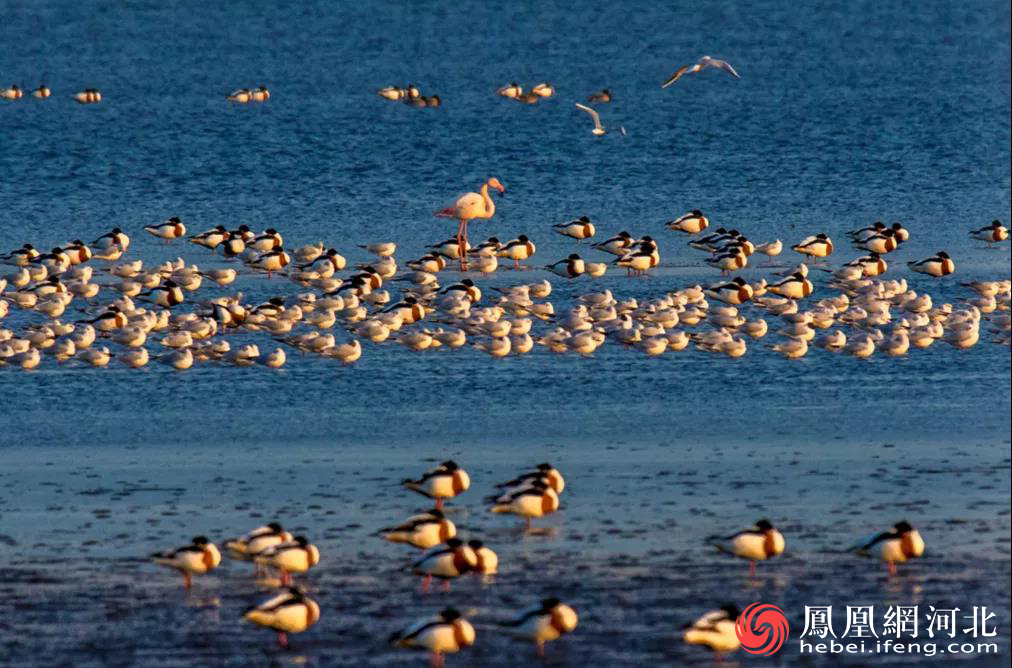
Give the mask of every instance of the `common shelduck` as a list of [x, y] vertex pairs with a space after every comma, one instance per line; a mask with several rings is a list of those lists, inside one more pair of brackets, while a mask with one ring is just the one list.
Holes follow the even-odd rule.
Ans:
[[253, 95], [251, 89], [243, 88], [234, 91], [226, 95], [226, 99], [231, 102], [242, 104], [248, 104], [252, 99]]
[[15, 100], [23, 98], [23, 92], [21, 88], [15, 84], [13, 84], [5, 88], [0, 89], [0, 98], [8, 100]]
[[164, 240], [168, 243], [169, 241], [180, 238], [186, 234], [186, 228], [179, 217], [174, 216], [159, 224], [144, 226], [144, 230], [151, 234]]
[[573, 253], [567, 257], [553, 264], [546, 266], [547, 270], [555, 274], [565, 278], [575, 278], [585, 273], [585, 264], [583, 259], [577, 254]]
[[193, 243], [213, 250], [228, 238], [229, 234], [228, 230], [222, 225], [217, 225], [216, 227], [199, 234], [189, 237], [189, 240]]
[[703, 614], [696, 620], [683, 628], [682, 639], [686, 644], [695, 645], [703, 645], [714, 651], [718, 657], [722, 653], [736, 651], [740, 645], [735, 628], [737, 619], [740, 613], [734, 605], [729, 604]]
[[267, 251], [278, 250], [283, 247], [283, 237], [275, 228], [267, 228], [263, 233], [257, 236], [247, 242], [247, 246], [255, 249], [259, 251]]
[[395, 647], [428, 651], [431, 655], [431, 668], [444, 668], [444, 654], [455, 653], [475, 643], [475, 628], [455, 608], [446, 608], [437, 615], [424, 618], [392, 634], [388, 642]]
[[512, 82], [499, 88], [497, 92], [500, 96], [515, 99], [519, 97], [523, 94], [523, 89], [517, 82]]
[[767, 519], [761, 519], [753, 526], [749, 528], [724, 537], [713, 537], [708, 541], [719, 550], [749, 560], [750, 564], [750, 575], [755, 575], [756, 562], [765, 560], [783, 553], [785, 546], [784, 536]]
[[666, 227], [671, 230], [680, 231], [692, 235], [698, 234], [704, 230], [710, 225], [708, 219], [699, 209], [694, 210], [666, 223]]
[[813, 284], [807, 277], [803, 276], [798, 272], [778, 282], [767, 286], [768, 291], [790, 299], [799, 299], [810, 296], [813, 290]]
[[831, 239], [824, 232], [808, 237], [792, 247], [794, 251], [804, 255], [821, 258], [831, 255], [834, 247]]
[[151, 558], [154, 562], [180, 571], [184, 579], [184, 585], [188, 590], [192, 584], [192, 575], [203, 575], [216, 568], [221, 563], [221, 556], [216, 546], [203, 536], [196, 536], [189, 544], [176, 549], [152, 554]]
[[592, 248], [613, 254], [619, 256], [623, 256], [635, 241], [631, 235], [626, 231], [621, 231], [618, 235], [593, 245]]
[[[549, 463], [545, 462], [538, 465], [533, 470], [525, 472], [510, 480], [496, 485], [500, 489], [513, 489], [528, 486], [535, 480], [542, 480], [558, 494], [561, 494], [565, 488], [565, 480], [561, 472]], [[496, 495], [489, 500], [493, 500], [499, 495]]]
[[22, 267], [27, 266], [32, 259], [36, 258], [40, 255], [39, 251], [34, 248], [32, 244], [26, 243], [20, 248], [14, 250], [0, 258], [6, 263]]
[[555, 90], [554, 86], [547, 82], [543, 82], [532, 87], [531, 92], [543, 98], [551, 97], [555, 94]]
[[424, 552], [411, 563], [409, 567], [412, 572], [423, 577], [422, 592], [427, 591], [432, 578], [436, 577], [442, 580], [444, 590], [449, 590], [449, 580], [463, 575], [474, 570], [477, 566], [478, 560], [475, 551], [468, 545], [458, 538], [454, 537]]
[[596, 232], [595, 226], [587, 216], [582, 216], [577, 219], [568, 222], [560, 223], [553, 225], [553, 230], [562, 235], [570, 237], [578, 240], [582, 240], [590, 238], [594, 236]]
[[572, 607], [562, 602], [557, 598], [551, 597], [520, 611], [512, 620], [502, 623], [509, 633], [532, 640], [535, 644], [538, 656], [544, 656], [544, 643], [556, 640], [566, 634], [573, 632], [578, 624], [578, 615]]
[[475, 574], [482, 575], [493, 575], [497, 573], [499, 561], [498, 555], [490, 548], [485, 545], [482, 540], [473, 539], [468, 541], [467, 545], [474, 551], [476, 558], [476, 564], [472, 569]]
[[439, 466], [428, 471], [417, 479], [406, 479], [401, 482], [403, 486], [422, 495], [435, 500], [437, 509], [442, 509], [444, 500], [455, 497], [469, 488], [470, 484], [469, 474], [452, 460], [447, 460]]
[[508, 490], [495, 499], [490, 510], [494, 513], [505, 513], [517, 515], [524, 518], [526, 527], [530, 528], [532, 518], [539, 518], [555, 512], [559, 509], [559, 496], [543, 479], [534, 479], [529, 486], [524, 486], [514, 490]]
[[506, 243], [500, 249], [497, 254], [500, 257], [511, 259], [514, 263], [514, 268], [520, 269], [520, 262], [529, 258], [535, 254], [536, 250], [535, 244], [525, 235], [521, 234], [517, 238]]
[[434, 547], [456, 536], [456, 528], [453, 522], [446, 518], [442, 510], [434, 509], [424, 513], [412, 516], [398, 525], [379, 530], [378, 534], [382, 535], [387, 540], [393, 542], [406, 543], [418, 548], [427, 549]]
[[991, 224], [985, 227], [973, 230], [969, 233], [972, 238], [985, 241], [990, 246], [995, 243], [1007, 240], [1009, 236], [1008, 230], [999, 220], [995, 219]]
[[752, 299], [754, 292], [753, 288], [742, 277], [738, 277], [727, 283], [712, 285], [704, 291], [707, 296], [729, 304], [739, 305], [747, 302]]
[[886, 563], [890, 575], [896, 575], [896, 563], [905, 563], [910, 559], [922, 557], [925, 547], [923, 539], [917, 530], [905, 521], [900, 521], [890, 529], [867, 537], [860, 541], [849, 550], [863, 556], [874, 556]]
[[106, 248], [113, 245], [119, 245], [123, 250], [127, 250], [130, 244], [130, 238], [118, 227], [114, 227], [111, 231], [95, 239], [91, 245], [101, 248]]
[[940, 251], [936, 255], [921, 261], [912, 261], [907, 263], [911, 270], [919, 273], [923, 273], [935, 277], [942, 277], [953, 273], [955, 269], [955, 264], [948, 254], [944, 251]]
[[92, 88], [88, 88], [74, 94], [74, 100], [80, 104], [94, 104], [102, 101], [102, 94], [98, 89]]
[[166, 308], [170, 308], [183, 303], [185, 298], [182, 290], [174, 280], [170, 279], [166, 279], [161, 285], [148, 291], [140, 293], [139, 297], [142, 299]]
[[253, 560], [259, 565], [273, 567], [279, 571], [283, 585], [291, 584], [291, 573], [305, 573], [320, 562], [320, 550], [308, 541], [305, 537], [300, 535], [288, 541], [271, 545], [252, 555]]
[[591, 94], [587, 97], [587, 101], [591, 103], [608, 103], [613, 101], [613, 94], [610, 90], [606, 88]]
[[318, 604], [306, 595], [302, 589], [297, 587], [288, 587], [284, 592], [247, 609], [242, 618], [263, 627], [272, 629], [278, 633], [278, 645], [284, 648], [288, 646], [287, 633], [303, 633], [320, 619], [320, 609]]

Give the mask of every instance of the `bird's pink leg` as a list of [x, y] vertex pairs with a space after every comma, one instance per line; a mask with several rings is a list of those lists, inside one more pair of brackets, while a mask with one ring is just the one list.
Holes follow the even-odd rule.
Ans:
[[526, 531], [530, 531], [532, 527], [531, 517], [527, 517], [526, 519], [525, 517], [525, 529]]
[[467, 271], [467, 252], [466, 254], [467, 242], [466, 230], [467, 220], [461, 219], [459, 224], [457, 237], [458, 249], [458, 253], [460, 260], [461, 271]]
[[285, 632], [278, 632], [278, 644], [280, 648], [284, 649], [288, 648], [288, 644], [287, 635]]
[[444, 501], [442, 497], [437, 497], [436, 502], [435, 508], [438, 510], [442, 510], [443, 508], [443, 503]]
[[289, 586], [292, 584], [292, 580], [291, 576], [288, 572], [281, 568], [280, 573], [281, 584], [285, 586]]
[[896, 566], [894, 562], [887, 562], [888, 575], [892, 576], [896, 576], [897, 572]]
[[447, 579], [442, 581], [442, 590], [445, 592], [449, 592], [450, 590], [450, 581]]
[[755, 577], [756, 573], [756, 562], [754, 561], [750, 561], [750, 575], [751, 577]]
[[192, 585], [192, 578], [189, 572], [183, 571], [184, 584], [184, 588], [188, 590]]
[[432, 575], [427, 575], [423, 577], [421, 587], [421, 593], [427, 593], [432, 579]]
[[443, 655], [440, 653], [435, 653], [435, 652], [431, 654], [430, 664], [431, 668], [443, 668], [444, 664]]
[[544, 642], [536, 641], [536, 655], [540, 658], [544, 658], [545, 656]]

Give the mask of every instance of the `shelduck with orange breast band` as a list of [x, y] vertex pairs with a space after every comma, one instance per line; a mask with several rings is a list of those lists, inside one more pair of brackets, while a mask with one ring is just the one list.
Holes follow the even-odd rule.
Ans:
[[183, 576], [185, 588], [189, 589], [192, 585], [192, 574], [200, 575], [205, 574], [218, 567], [221, 561], [221, 556], [216, 546], [203, 536], [196, 536], [189, 544], [176, 549], [152, 554], [151, 559], [156, 563], [180, 571]]
[[282, 593], [247, 609], [242, 618], [263, 627], [272, 629], [278, 633], [278, 643], [283, 649], [288, 646], [287, 633], [303, 633], [320, 619], [320, 609], [318, 604], [306, 595], [302, 589], [297, 587], [289, 587]]
[[766, 519], [762, 519], [752, 527], [728, 536], [711, 538], [709, 542], [722, 552], [728, 553], [749, 560], [750, 564], [750, 575], [755, 575], [756, 562], [765, 560], [783, 553], [785, 546], [785, 540], [781, 532], [777, 529]]
[[906, 521], [900, 521], [889, 530], [875, 534], [864, 539], [849, 550], [863, 556], [874, 556], [886, 563], [889, 575], [896, 575], [896, 563], [904, 563], [911, 559], [920, 557], [924, 554], [925, 544], [919, 532]]
[[476, 637], [474, 627], [454, 608], [448, 607], [436, 615], [424, 618], [392, 634], [389, 639], [389, 644], [399, 648], [424, 650], [431, 653], [431, 668], [442, 668], [444, 664], [444, 654], [455, 653], [466, 647], [473, 645]]
[[406, 479], [401, 483], [404, 487], [436, 501], [436, 508], [441, 510], [445, 499], [453, 498], [470, 488], [470, 479], [466, 471], [461, 468], [452, 460], [447, 460], [438, 467], [426, 472], [418, 480]]
[[528, 638], [534, 641], [539, 656], [544, 656], [544, 646], [546, 642], [554, 641], [563, 635], [573, 632], [577, 627], [579, 618], [575, 610], [555, 597], [550, 597], [519, 612], [515, 618], [502, 624], [507, 630], [515, 635]]

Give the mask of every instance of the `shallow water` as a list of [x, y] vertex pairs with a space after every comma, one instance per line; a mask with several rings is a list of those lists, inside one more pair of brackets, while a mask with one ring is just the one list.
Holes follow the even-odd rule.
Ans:
[[[708, 664], [710, 653], [679, 644], [677, 627], [716, 604], [760, 600], [784, 607], [796, 639], [804, 605], [985, 605], [997, 611], [1002, 666], [1009, 655], [1009, 347], [983, 342], [967, 352], [939, 344], [904, 358], [862, 361], [815, 351], [799, 363], [783, 360], [757, 343], [738, 361], [687, 351], [652, 359], [610, 344], [588, 359], [536, 352], [496, 362], [473, 350], [419, 354], [371, 343], [355, 367], [294, 353], [282, 372], [203, 365], [181, 374], [163, 368], [94, 370], [48, 360], [33, 374], [1, 369], [0, 557], [11, 567], [0, 587], [0, 665], [416, 665], [423, 659], [382, 649], [390, 630], [452, 600], [485, 625], [545, 594], [559, 594], [582, 613], [579, 632], [549, 647], [549, 665]], [[648, 297], [718, 277], [662, 223], [694, 207], [760, 241], [827, 231], [850, 260], [842, 232], [882, 218], [901, 220], [912, 232], [888, 272], [942, 304], [971, 296], [954, 282], [909, 274], [902, 264], [946, 248], [956, 259], [958, 280], [1008, 278], [1010, 249], [987, 250], [965, 234], [1010, 211], [1010, 12], [1006, 4], [888, 6], [884, 3], [718, 3], [702, 7], [680, 2], [568, 7], [555, 3], [304, 4], [292, 9], [185, 3], [21, 3], [0, 7], [1, 83], [48, 84], [57, 94], [48, 101], [0, 102], [0, 201], [4, 202], [0, 249], [95, 238], [117, 224], [132, 234], [131, 259], [220, 263], [200, 249], [143, 238], [140, 226], [179, 214], [194, 233], [221, 224], [279, 227], [292, 247], [325, 238], [353, 263], [369, 259], [355, 244], [396, 239], [402, 262], [453, 231], [430, 213], [494, 173], [509, 189], [493, 221], [472, 226], [471, 239], [527, 233], [538, 245], [535, 266], [587, 249], [551, 233], [550, 224], [586, 213], [604, 238], [622, 229], [659, 238], [663, 265], [650, 279], [553, 280], [558, 313], [575, 293], [608, 287], [620, 296]], [[321, 622], [286, 654], [273, 651], [269, 634], [237, 623], [239, 612], [259, 597], [244, 565], [228, 564], [185, 596], [176, 579], [140, 559], [201, 532], [223, 540], [275, 516], [312, 534], [325, 559], [307, 581], [324, 608]], [[474, 485], [453, 519], [500, 551], [504, 572], [492, 583], [419, 598], [413, 578], [397, 571], [407, 553], [368, 534], [422, 506], [395, 483], [449, 456], [471, 470]], [[561, 467], [571, 484], [546, 534], [523, 535], [507, 518], [487, 515], [478, 501], [494, 482], [545, 459]], [[832, 551], [903, 516], [925, 533], [928, 555], [888, 581], [876, 565]], [[789, 552], [748, 579], [745, 565], [710, 554], [703, 537], [745, 526], [766, 515], [787, 534]], [[450, 665], [514, 665], [521, 647], [482, 625], [478, 645]], [[373, 89], [411, 81], [444, 97], [444, 107], [421, 111], [379, 100]], [[708, 71], [662, 91], [657, 86], [677, 66], [706, 53], [730, 59], [743, 79]], [[555, 83], [559, 95], [531, 108], [495, 98], [494, 88], [512, 80]], [[601, 114], [611, 133], [597, 140], [573, 102], [606, 85], [618, 96]], [[268, 104], [237, 108], [222, 100], [227, 90], [263, 83], [273, 91]], [[289, 283], [244, 276], [237, 285], [252, 301], [293, 291]], [[545, 278], [541, 271], [505, 272], [477, 281], [483, 288]], [[103, 89], [103, 104], [81, 108], [66, 93], [89, 85]], [[920, 657], [894, 655], [874, 662], [921, 663]], [[15, 309], [2, 326], [21, 326], [27, 317]], [[265, 337], [240, 333], [233, 341], [269, 344]], [[792, 642], [777, 657], [798, 658]], [[818, 277], [816, 298], [832, 294]]]

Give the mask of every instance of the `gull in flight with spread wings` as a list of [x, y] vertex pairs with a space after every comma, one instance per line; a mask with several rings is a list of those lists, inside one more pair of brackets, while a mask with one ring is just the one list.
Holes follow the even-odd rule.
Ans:
[[599, 115], [597, 111], [585, 105], [576, 102], [576, 107], [590, 115], [594, 123], [594, 127], [592, 133], [598, 136], [603, 135], [607, 132], [601, 124]]
[[686, 65], [681, 67], [669, 78], [662, 84], [661, 88], [666, 88], [674, 83], [685, 74], [694, 73], [698, 72], [708, 67], [715, 67], [725, 71], [736, 78], [740, 79], [741, 77], [727, 61], [713, 58], [709, 56], [703, 56], [698, 62], [693, 65]]

